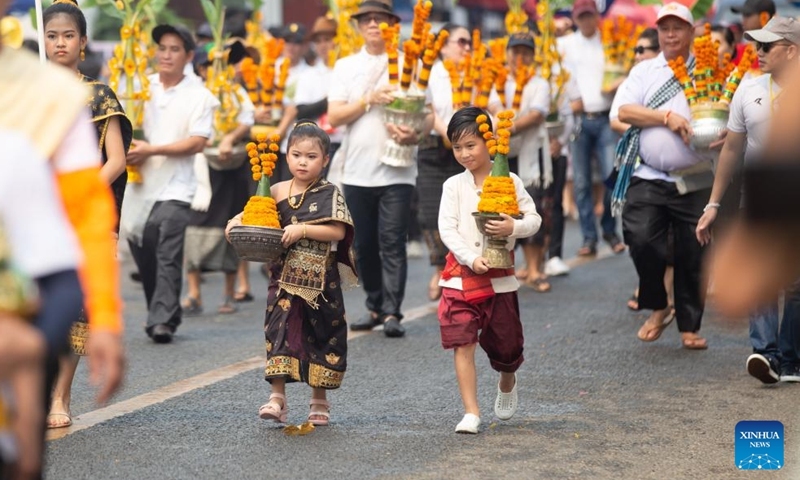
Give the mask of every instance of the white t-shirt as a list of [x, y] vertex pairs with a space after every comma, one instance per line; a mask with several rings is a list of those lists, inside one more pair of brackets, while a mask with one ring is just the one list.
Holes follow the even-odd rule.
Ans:
[[[388, 138], [381, 106], [375, 105], [369, 111], [347, 126], [346, 138], [343, 148], [348, 149], [344, 153], [344, 163], [342, 183], [346, 185], [366, 187], [379, 187], [397, 184], [416, 185], [417, 168], [416, 164], [404, 168], [388, 166], [380, 161]], [[330, 81], [329, 102], [358, 102], [366, 93], [389, 83], [387, 55], [371, 55], [363, 47], [360, 52], [337, 61]], [[428, 88], [426, 95], [430, 104], [430, 92]], [[402, 58], [399, 61], [402, 66]]]
[[[745, 156], [746, 161], [751, 161], [756, 158], [763, 148], [768, 131], [773, 107], [777, 108], [777, 101], [776, 97], [782, 89], [772, 80], [771, 74], [765, 74], [760, 76], [743, 81], [734, 94], [730, 107], [730, 114], [727, 128], [733, 132], [746, 134], [747, 140]], [[772, 89], [772, 99], [770, 93], [770, 85]]]
[[[665, 173], [687, 168], [709, 159], [715, 153], [710, 153], [705, 157], [691, 149], [683, 142], [682, 138], [664, 126], [657, 126], [643, 129], [641, 133], [639, 154], [643, 161], [634, 173], [635, 176], [650, 180], [674, 181], [674, 179]], [[644, 61], [634, 66], [625, 82], [625, 88], [619, 89], [617, 94], [618, 108], [631, 104], [646, 106], [653, 95], [674, 75], [663, 54], [652, 59]], [[666, 113], [668, 110], [689, 120], [691, 119], [691, 111], [683, 91], [682, 90], [657, 109]], [[618, 118], [618, 112], [610, 118]]]
[[[76, 235], [68, 220], [60, 199], [51, 164], [45, 159], [37, 157], [37, 153], [29, 142], [21, 133], [5, 130], [0, 130], [0, 184], [0, 219], [11, 248], [13, 262], [28, 278], [36, 278], [68, 270], [76, 269], [81, 262], [82, 256]], [[90, 123], [81, 117], [74, 125], [59, 149], [62, 161], [70, 162], [70, 156], [77, 160], [82, 149], [80, 144], [88, 144], [96, 155], [96, 136]]]
[[[545, 146], [546, 134], [543, 122], [541, 125], [516, 132], [511, 138], [510, 145], [510, 157], [518, 157], [520, 176], [526, 184], [531, 180], [527, 175], [523, 174], [526, 165], [539, 164], [539, 149]], [[525, 115], [536, 110], [546, 117], [550, 108], [550, 84], [539, 76], [533, 76], [523, 88], [518, 116]], [[505, 86], [506, 105], [501, 108], [511, 108], [516, 88], [515, 80], [510, 75]], [[490, 105], [496, 105], [500, 104], [500, 98], [494, 90], [490, 96]]]
[[[334, 70], [320, 61], [299, 77], [297, 84], [297, 90], [294, 101], [295, 104], [300, 105], [312, 104], [327, 98], [330, 88], [330, 78]], [[319, 126], [329, 134], [332, 143], [341, 143], [344, 136], [343, 129], [333, 129], [328, 122], [326, 112], [319, 118]], [[286, 137], [288, 140], [288, 133]]]
[[[452, 85], [450, 75], [442, 61], [437, 60], [432, 67], [429, 79], [429, 89], [431, 94], [434, 111], [437, 117], [447, 126], [455, 113], [453, 105]], [[438, 132], [432, 130], [431, 134], [439, 136]]]
[[[297, 95], [299, 90], [299, 85], [302, 79], [308, 75], [314, 76], [315, 71], [313, 67], [309, 66], [305, 59], [301, 59], [299, 63], [294, 66], [290, 66], [284, 90], [283, 104], [284, 108], [290, 105], [300, 104], [297, 99]], [[293, 125], [289, 125], [285, 134], [281, 142], [281, 151], [285, 153], [288, 145], [288, 139], [293, 129]], [[276, 85], [278, 80], [283, 62], [288, 61], [287, 57], [282, 57], [276, 63], [275, 76], [276, 74]]]
[[572, 77], [576, 79], [583, 103], [584, 111], [591, 113], [607, 111], [611, 107], [612, 97], [602, 93], [602, 86], [605, 67], [605, 56], [599, 31], [593, 36], [588, 38], [578, 32], [559, 38], [557, 45], [563, 59], [563, 64]]
[[[143, 128], [148, 141], [155, 145], [165, 145], [194, 136], [211, 138], [213, 134], [213, 112], [219, 103], [206, 88], [199, 77], [187, 74], [182, 81], [173, 87], [164, 89], [158, 74], [150, 75], [150, 89], [151, 99], [146, 103]], [[198, 186], [194, 171], [194, 154], [183, 157], [172, 157], [168, 160], [176, 165], [174, 173], [168, 185], [159, 195], [158, 201], [174, 200], [190, 203]], [[175, 115], [165, 113], [173, 109], [184, 110], [187, 123], [184, 129], [162, 124], [174, 120]], [[179, 92], [191, 89], [196, 100], [194, 104], [178, 103], [173, 102]], [[175, 137], [164, 133], [181, 130], [186, 134]]]

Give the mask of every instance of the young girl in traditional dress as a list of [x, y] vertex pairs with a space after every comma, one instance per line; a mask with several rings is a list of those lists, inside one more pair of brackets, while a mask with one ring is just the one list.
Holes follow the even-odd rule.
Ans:
[[[357, 280], [352, 246], [354, 235], [353, 224], [343, 196], [336, 186], [320, 177], [329, 160], [330, 139], [327, 134], [313, 122], [302, 120], [297, 123], [288, 139], [287, 164], [293, 179], [272, 185], [271, 194], [277, 204], [280, 222], [284, 230], [282, 242], [289, 249], [282, 259], [271, 266], [265, 329], [267, 360], [264, 378], [271, 383], [272, 392], [267, 403], [259, 409], [259, 418], [281, 422], [286, 422], [288, 412], [285, 388], [286, 382], [306, 382], [312, 389], [308, 421], [315, 425], [328, 425], [330, 417], [326, 390], [340, 387], [346, 369], [347, 333], [342, 287], [355, 286]], [[241, 213], [231, 221], [228, 228], [241, 224]]]
[[[84, 15], [74, 0], [58, 0], [44, 11], [45, 46], [48, 59], [75, 72], [90, 88], [90, 94], [87, 100], [99, 141], [98, 146], [103, 163], [100, 173], [102, 180], [110, 185], [115, 198], [117, 219], [120, 212], [127, 181], [126, 166], [126, 153], [130, 145], [133, 131], [131, 123], [125, 114], [114, 92], [107, 85], [81, 74], [78, 69], [87, 41], [87, 23]], [[52, 403], [47, 418], [47, 428], [69, 427], [72, 423], [70, 411], [71, 385], [77, 368], [79, 356], [73, 355], [62, 359], [58, 378], [53, 393]], [[73, 350], [77, 355], [84, 355], [89, 329], [85, 316], [81, 315], [73, 327], [71, 338]]]

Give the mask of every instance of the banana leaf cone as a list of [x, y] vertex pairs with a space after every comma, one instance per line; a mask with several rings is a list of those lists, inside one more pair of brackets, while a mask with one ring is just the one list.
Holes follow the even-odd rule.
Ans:
[[507, 155], [498, 153], [494, 156], [494, 160], [490, 176], [497, 177], [510, 177], [510, 171], [508, 159]]

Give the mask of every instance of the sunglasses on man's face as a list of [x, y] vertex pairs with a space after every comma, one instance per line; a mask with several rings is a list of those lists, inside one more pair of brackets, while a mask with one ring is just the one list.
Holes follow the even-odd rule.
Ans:
[[362, 25], [370, 25], [373, 21], [378, 24], [383, 23], [387, 23], [390, 21], [390, 17], [385, 14], [365, 14], [358, 17], [358, 23]]
[[634, 53], [638, 55], [642, 55], [643, 54], [648, 50], [653, 51], [658, 51], [658, 47], [652, 46], [636, 46], [634, 49]]
[[471, 46], [471, 42], [470, 39], [466, 38], [461, 38], [457, 39], [451, 40], [451, 42], [456, 43], [461, 47], [465, 48]]
[[773, 47], [778, 46], [789, 46], [789, 44], [787, 43], [776, 42], [770, 43], [766, 43], [756, 42], [756, 51], [760, 50], [764, 52], [765, 53], [769, 53]]

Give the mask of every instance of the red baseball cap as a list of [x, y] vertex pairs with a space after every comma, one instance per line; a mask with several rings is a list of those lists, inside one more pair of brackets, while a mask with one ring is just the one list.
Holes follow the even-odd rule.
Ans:
[[580, 16], [582, 14], [587, 13], [600, 14], [595, 0], [576, 0], [573, 7], [572, 12], [573, 16], [576, 17]]

